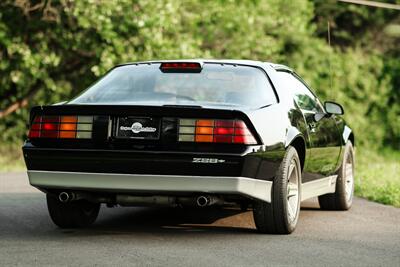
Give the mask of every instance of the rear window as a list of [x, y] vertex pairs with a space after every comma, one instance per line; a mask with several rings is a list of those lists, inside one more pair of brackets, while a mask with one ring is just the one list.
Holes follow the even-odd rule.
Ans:
[[204, 64], [202, 71], [198, 73], [163, 73], [158, 62], [151, 64], [127, 65], [115, 68], [96, 83], [69, 103], [74, 104], [104, 104], [161, 105], [218, 105], [259, 107], [276, 103], [276, 97], [266, 74], [261, 70], [255, 67], [224, 64]]

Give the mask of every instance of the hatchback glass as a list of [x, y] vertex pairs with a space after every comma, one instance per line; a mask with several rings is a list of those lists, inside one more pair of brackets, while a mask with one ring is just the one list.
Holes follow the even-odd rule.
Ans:
[[200, 73], [165, 73], [160, 70], [160, 63], [152, 63], [150, 64], [136, 64], [120, 66], [114, 69], [92, 86], [70, 102], [70, 104], [111, 104], [134, 105], [165, 105], [244, 106], [256, 108], [276, 103], [276, 98], [272, 87], [264, 71], [255, 67], [226, 64], [204, 64]]

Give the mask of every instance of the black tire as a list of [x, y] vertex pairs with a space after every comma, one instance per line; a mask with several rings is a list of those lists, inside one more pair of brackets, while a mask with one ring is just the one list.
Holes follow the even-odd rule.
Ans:
[[[353, 198], [354, 190], [354, 150], [351, 142], [349, 140], [346, 144], [342, 163], [337, 173], [338, 177], [337, 177], [335, 193], [331, 193], [323, 195], [318, 197], [320, 207], [324, 210], [347, 210], [351, 208]], [[351, 183], [350, 189], [346, 194], [346, 184], [350, 184]], [[351, 177], [347, 175], [348, 173], [347, 168], [351, 168]], [[352, 167], [348, 167], [350, 163]]]
[[[286, 149], [286, 153], [278, 171], [273, 181], [272, 194], [271, 203], [258, 200], [254, 201], [253, 216], [257, 230], [262, 233], [277, 234], [289, 234], [295, 230], [300, 212], [301, 192], [301, 168], [299, 156], [295, 148], [291, 146]], [[293, 171], [297, 171], [297, 183], [298, 187], [297, 191], [297, 204], [295, 210], [295, 215], [291, 219], [289, 215], [288, 198], [288, 181]], [[289, 168], [292, 168], [290, 174], [289, 173]]]
[[96, 220], [99, 213], [100, 205], [99, 203], [92, 203], [88, 201], [84, 200], [80, 200], [63, 203], [58, 200], [55, 196], [48, 194], [46, 195], [49, 214], [52, 220], [58, 227], [63, 228], [72, 228], [85, 227], [90, 225]]
[[240, 203], [240, 210], [243, 211], [247, 211], [249, 207], [249, 205], [250, 203], [246, 201], [244, 201]]

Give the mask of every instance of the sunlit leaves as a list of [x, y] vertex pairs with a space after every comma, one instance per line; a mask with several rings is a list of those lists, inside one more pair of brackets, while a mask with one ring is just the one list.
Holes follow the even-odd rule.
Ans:
[[[317, 37], [317, 24], [312, 22], [315, 13], [312, 2], [300, 0], [255, 0], [251, 1], [219, 0], [214, 1], [176, 0], [151, 1], [145, 0], [92, 0], [82, 1], [66, 0], [50, 1], [52, 16], [48, 17], [40, 9], [28, 10], [33, 4], [41, 1], [23, 0], [24, 5], [17, 5], [11, 0], [0, 1], [0, 110], [25, 97], [34, 85], [40, 89], [29, 105], [48, 104], [68, 99], [87, 87], [114, 65], [126, 62], [159, 59], [200, 58], [228, 58], [251, 59], [284, 63], [296, 69], [324, 100], [332, 99], [344, 104], [347, 117], [357, 133], [371, 132], [359, 141], [379, 145], [385, 133], [384, 127], [370, 127], [370, 122], [382, 126], [381, 114], [385, 109], [385, 100], [391, 87], [388, 76], [384, 73], [382, 60], [379, 54], [364, 54], [362, 49], [355, 48], [342, 51], [328, 46], [325, 39]], [[25, 132], [28, 111], [24, 108], [0, 122], [1, 140], [20, 139]], [[396, 119], [396, 112], [387, 112], [387, 124], [390, 118]], [[359, 16], [365, 18], [365, 12], [361, 12]], [[399, 131], [393, 129], [392, 134]]]

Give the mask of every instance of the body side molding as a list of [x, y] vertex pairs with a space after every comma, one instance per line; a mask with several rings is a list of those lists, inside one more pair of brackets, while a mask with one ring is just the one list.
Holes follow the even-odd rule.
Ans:
[[314, 197], [322, 195], [329, 193], [334, 193], [336, 188], [336, 180], [338, 176], [339, 175], [333, 175], [324, 178], [304, 183], [302, 183], [302, 188], [301, 201]]

